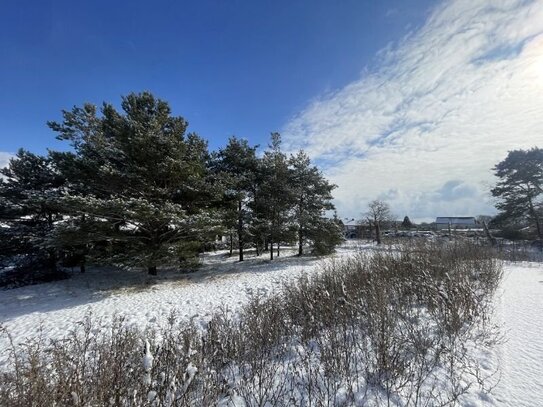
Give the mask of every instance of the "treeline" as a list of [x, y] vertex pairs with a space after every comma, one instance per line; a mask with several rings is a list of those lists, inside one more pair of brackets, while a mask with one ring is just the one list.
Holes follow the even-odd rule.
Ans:
[[303, 151], [288, 157], [281, 149], [281, 136], [277, 133], [272, 134], [270, 144], [262, 156], [245, 140], [231, 137], [224, 148], [210, 152], [206, 141], [194, 133], [187, 133], [188, 123], [181, 117], [172, 116], [169, 104], [146, 92], [122, 97], [121, 112], [107, 102], [99, 109], [89, 103], [64, 112], [62, 122], [48, 122], [49, 127], [71, 147], [66, 151], [49, 151], [45, 157], [21, 149], [1, 172], [3, 178], [0, 183], [0, 267], [19, 270], [56, 270], [59, 263], [84, 269], [88, 263], [108, 264], [123, 267], [145, 267], [153, 276], [161, 266], [177, 266], [182, 268], [201, 251], [225, 235], [232, 255], [234, 245], [242, 262], [246, 248], [255, 248], [258, 256], [267, 250], [271, 259], [280, 253], [281, 245], [297, 243], [299, 256], [303, 254], [304, 247], [310, 244], [316, 254], [328, 254], [343, 239], [339, 221], [327, 218], [324, 213], [334, 209], [331, 192], [336, 187], [328, 182]]

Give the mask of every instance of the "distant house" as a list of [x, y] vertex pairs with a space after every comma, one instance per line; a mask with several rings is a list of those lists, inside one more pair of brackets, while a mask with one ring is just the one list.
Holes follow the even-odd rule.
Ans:
[[435, 224], [437, 230], [442, 230], [450, 228], [453, 229], [472, 229], [479, 228], [479, 225], [474, 217], [437, 217]]
[[347, 218], [342, 220], [344, 227], [344, 232], [345, 238], [350, 239], [357, 238], [358, 236], [358, 229], [360, 225], [359, 224], [354, 218], [350, 219]]

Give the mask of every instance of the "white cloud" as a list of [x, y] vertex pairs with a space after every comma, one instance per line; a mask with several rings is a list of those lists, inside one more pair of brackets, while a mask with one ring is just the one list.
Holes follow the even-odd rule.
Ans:
[[7, 166], [9, 161], [14, 155], [11, 153], [5, 152], [1, 152], [0, 150], [0, 168], [6, 167]]
[[370, 72], [364, 72], [360, 79], [331, 94], [327, 94], [312, 102], [286, 125], [283, 131], [286, 145], [291, 149], [303, 148], [325, 168], [325, 172], [339, 187], [335, 194], [340, 215], [357, 216], [364, 210], [367, 202], [378, 197], [388, 198], [399, 218], [406, 214], [418, 219], [452, 215], [475, 215], [494, 211], [488, 191], [494, 181], [491, 168], [506, 155], [508, 150], [543, 145], [543, 1], [510, 0], [489, 2], [485, 0], [455, 0], [445, 2], [435, 9], [422, 28], [408, 36], [399, 43], [380, 52], [378, 68]]

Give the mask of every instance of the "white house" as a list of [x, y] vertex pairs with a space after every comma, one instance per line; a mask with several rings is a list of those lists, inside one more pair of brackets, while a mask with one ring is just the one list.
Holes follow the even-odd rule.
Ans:
[[436, 230], [442, 230], [450, 228], [453, 229], [472, 229], [479, 228], [479, 225], [474, 217], [436, 217]]

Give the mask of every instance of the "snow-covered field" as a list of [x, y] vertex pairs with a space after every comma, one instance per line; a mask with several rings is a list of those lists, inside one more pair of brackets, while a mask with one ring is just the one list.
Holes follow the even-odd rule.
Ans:
[[496, 314], [497, 322], [501, 324], [504, 330], [505, 340], [496, 350], [496, 357], [502, 372], [501, 380], [493, 393], [496, 400], [496, 405], [526, 407], [534, 407], [543, 406], [543, 264], [528, 263], [520, 265], [506, 264], [503, 283], [496, 299]]
[[[76, 272], [68, 280], [4, 291], [0, 291], [0, 323], [7, 328], [16, 341], [42, 334], [47, 338], [60, 338], [79, 321], [89, 314], [101, 320], [106, 327], [115, 315], [125, 315], [128, 323], [143, 328], [164, 324], [173, 311], [181, 318], [192, 318], [203, 325], [213, 311], [222, 305], [234, 310], [245, 304], [252, 294], [266, 294], [280, 289], [283, 285], [305, 273], [316, 273], [322, 260], [310, 257], [297, 258], [284, 251], [283, 256], [271, 262], [264, 258], [249, 258], [241, 264], [221, 253], [207, 254], [204, 258], [204, 265], [198, 272], [184, 276], [171, 272], [164, 272], [152, 281], [142, 272], [122, 272], [110, 270], [90, 270], [84, 274]], [[496, 322], [504, 328], [505, 341], [481, 359], [481, 364], [487, 364], [490, 369], [499, 363], [503, 375], [491, 398], [465, 398], [465, 405], [532, 406], [543, 406], [543, 264], [506, 264], [503, 284], [496, 298]], [[341, 257], [352, 255], [357, 249], [356, 243], [341, 247], [336, 256]], [[7, 339], [0, 339], [0, 351], [7, 347]], [[5, 362], [5, 355], [0, 355], [0, 365]]]
[[[223, 305], [234, 311], [247, 302], [252, 294], [264, 294], [280, 289], [283, 285], [305, 273], [315, 273], [321, 260], [314, 257], [296, 257], [293, 250], [284, 250], [280, 257], [270, 262], [266, 256], [257, 258], [249, 255], [244, 263], [239, 263], [236, 256], [228, 257], [225, 252], [209, 253], [204, 255], [202, 268], [194, 273], [182, 275], [174, 271], [161, 271], [157, 278], [149, 278], [146, 273], [139, 271], [130, 272], [117, 270], [91, 269], [84, 274], [74, 271], [70, 279], [4, 291], [0, 291], [0, 324], [6, 327], [16, 342], [39, 335], [53, 339], [62, 338], [75, 323], [84, 319], [87, 314], [100, 320], [104, 326], [108, 326], [114, 316], [124, 316], [127, 324], [143, 329], [164, 324], [173, 311], [180, 318], [192, 319], [197, 323], [204, 323], [213, 312]], [[339, 249], [335, 257], [350, 256], [359, 245], [350, 244]], [[7, 339], [4, 335], [0, 340], [0, 351], [7, 347]], [[7, 357], [0, 352], [0, 369]]]

